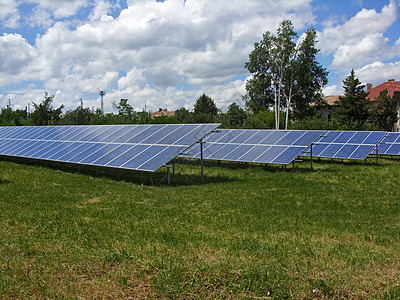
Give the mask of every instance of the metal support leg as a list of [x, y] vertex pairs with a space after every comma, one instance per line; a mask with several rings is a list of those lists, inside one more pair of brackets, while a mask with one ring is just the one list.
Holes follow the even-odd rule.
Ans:
[[167, 180], [169, 186], [171, 183], [170, 172], [170, 168], [171, 167], [167, 166], [167, 174], [168, 180], [167, 178], [168, 182]]
[[200, 144], [201, 156], [200, 161], [201, 159], [201, 184], [204, 184], [204, 180], [203, 167], [204, 167], [203, 164], [204, 164], [203, 159], [203, 142], [201, 138], [200, 140]]
[[313, 148], [313, 144], [311, 144], [310, 147], [310, 158], [311, 170], [313, 170], [313, 151], [312, 153]]
[[117, 180], [119, 180], [119, 169], [117, 169]]

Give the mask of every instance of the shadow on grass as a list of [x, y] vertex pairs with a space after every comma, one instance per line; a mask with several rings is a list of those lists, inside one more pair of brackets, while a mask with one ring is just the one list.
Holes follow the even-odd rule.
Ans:
[[3, 184], [7, 184], [12, 183], [10, 181], [6, 180], [0, 179], [0, 185]]
[[[243, 170], [248, 169], [261, 168], [265, 171], [274, 173], [279, 172], [314, 172], [315, 170], [311, 168], [311, 164], [309, 162], [304, 164], [304, 160], [301, 160], [300, 165], [299, 162], [295, 162], [294, 168], [293, 164], [285, 165], [270, 164], [260, 163], [238, 162], [222, 161], [208, 160], [204, 160], [204, 167], [218, 167], [225, 168], [233, 170], [241, 169]], [[180, 164], [185, 165], [189, 165], [200, 166], [200, 160], [183, 158], [175, 161]]]
[[[386, 166], [384, 165], [400, 162], [399, 158], [382, 157], [378, 157], [378, 162], [375, 157], [369, 157], [365, 160], [354, 160], [346, 159], [324, 158], [320, 158], [316, 157], [318, 158], [313, 158], [313, 164], [318, 165], [318, 164], [325, 165], [339, 165], [352, 166], [356, 165], [361, 166]], [[310, 158], [304, 158], [303, 156], [302, 160], [305, 162], [310, 162]]]
[[[22, 164], [47, 168], [73, 174], [79, 173], [80, 174], [89, 176], [110, 179], [108, 180], [122, 181], [149, 186], [167, 186], [172, 187], [177, 186], [200, 185], [202, 184], [200, 167], [197, 174], [172, 174], [172, 167], [170, 170], [170, 183], [168, 186], [168, 176], [166, 168], [162, 168], [158, 171], [153, 173], [149, 172], [143, 172], [134, 170], [113, 168], [87, 165], [82, 165], [52, 161], [11, 157], [2, 157], [3, 160], [13, 162], [17, 164]], [[222, 175], [214, 176], [208, 176], [205, 173], [203, 179], [204, 184], [226, 182], [236, 180]]]

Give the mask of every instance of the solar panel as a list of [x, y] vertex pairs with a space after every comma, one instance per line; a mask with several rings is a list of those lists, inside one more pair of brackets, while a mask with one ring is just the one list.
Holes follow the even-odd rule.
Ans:
[[218, 127], [220, 124], [170, 124], [166, 125], [103, 125], [81, 126], [32, 126], [10, 127], [0, 127], [0, 155], [82, 164], [97, 166], [103, 166], [154, 172], [194, 143]]
[[[289, 164], [307, 148], [312, 143], [323, 134], [323, 131], [287, 130], [251, 130], [229, 129], [223, 129], [211, 134], [204, 139], [203, 154], [204, 159], [231, 161], [279, 164]], [[200, 144], [196, 144], [186, 150], [182, 157], [201, 158]]]
[[[351, 159], [362, 160], [366, 159], [371, 152], [375, 149], [387, 132], [367, 131], [327, 131], [312, 147], [312, 155], [315, 157], [336, 158], [341, 159]], [[308, 148], [307, 152], [309, 152], [310, 148]], [[306, 156], [311, 155], [307, 153]]]
[[379, 144], [378, 150], [378, 154], [395, 155], [400, 155], [400, 133], [398, 132], [389, 132], [382, 141], [383, 142]]

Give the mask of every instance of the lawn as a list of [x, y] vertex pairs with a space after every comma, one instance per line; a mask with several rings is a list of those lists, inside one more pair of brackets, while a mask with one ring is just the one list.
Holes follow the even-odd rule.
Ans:
[[112, 176], [95, 176], [6, 161], [0, 161], [0, 298], [84, 298], [147, 298], [202, 299], [206, 298], [319, 299], [400, 299], [400, 159], [381, 159], [378, 166], [371, 160], [368, 164], [323, 160], [314, 162], [314, 170], [310, 169], [309, 161], [295, 164], [297, 169], [248, 165], [206, 163], [205, 169], [205, 185], [199, 184], [200, 166], [188, 164], [177, 164], [177, 173], [172, 186], [142, 184], [137, 180], [130, 182], [116, 179]]

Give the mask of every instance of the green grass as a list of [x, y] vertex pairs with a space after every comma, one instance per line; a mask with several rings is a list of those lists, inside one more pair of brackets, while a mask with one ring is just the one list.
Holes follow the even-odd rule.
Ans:
[[399, 190], [400, 160], [382, 159], [378, 165], [357, 163], [320, 161], [314, 163], [314, 171], [309, 170], [309, 162], [299, 163], [295, 171], [276, 167], [244, 166], [207, 164], [205, 168], [205, 185], [199, 185], [199, 165], [179, 164], [171, 187], [146, 185], [133, 182], [117, 181], [107, 176], [99, 177], [4, 161], [0, 161], [0, 298], [172, 298], [176, 299], [199, 298], [346, 299], [398, 299], [400, 295], [400, 194]]

